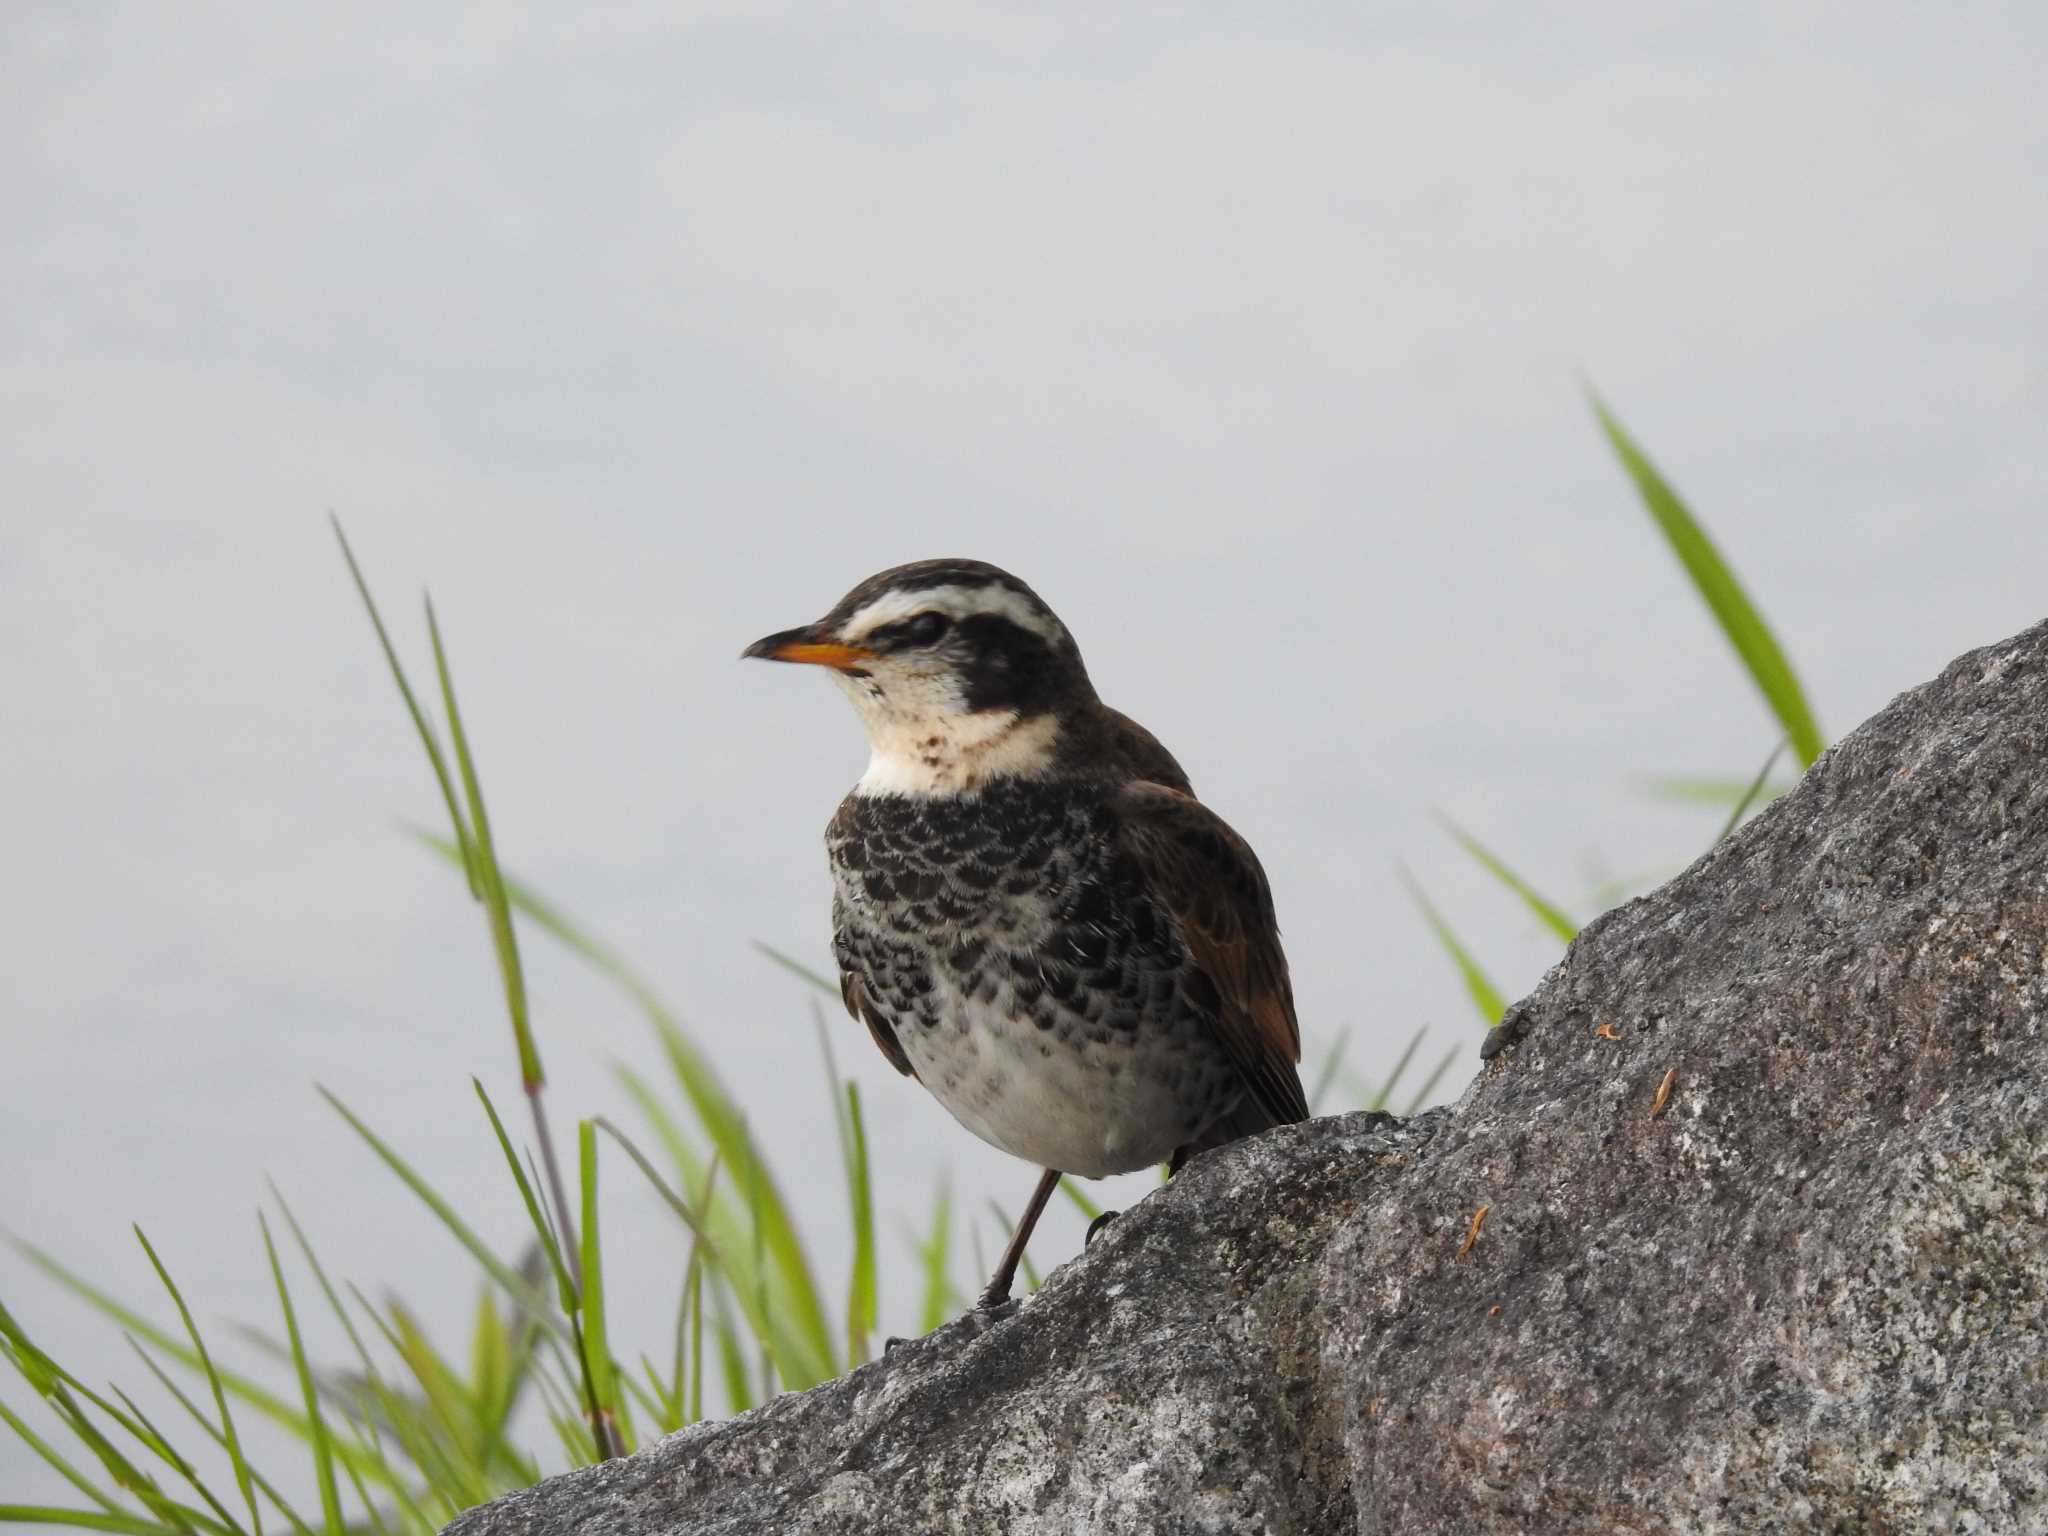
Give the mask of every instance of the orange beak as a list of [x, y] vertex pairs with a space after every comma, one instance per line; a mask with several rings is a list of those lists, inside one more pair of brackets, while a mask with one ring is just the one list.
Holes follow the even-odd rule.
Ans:
[[816, 639], [814, 627], [807, 626], [770, 635], [747, 647], [741, 657], [826, 666], [842, 672], [859, 672], [863, 662], [873, 659], [875, 653], [861, 647]]

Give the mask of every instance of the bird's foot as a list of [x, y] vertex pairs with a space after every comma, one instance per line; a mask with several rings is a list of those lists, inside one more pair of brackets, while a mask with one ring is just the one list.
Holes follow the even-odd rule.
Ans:
[[1010, 1295], [1007, 1286], [999, 1291], [992, 1286], [983, 1292], [970, 1312], [965, 1316], [978, 1324], [982, 1330], [1015, 1314], [1021, 1307], [1021, 1301]]
[[968, 1338], [978, 1337], [997, 1324], [1015, 1315], [1023, 1306], [1020, 1298], [984, 1292], [973, 1307], [953, 1321], [920, 1338], [886, 1337], [883, 1344], [883, 1359], [892, 1358], [901, 1347], [928, 1340], [943, 1342], [962, 1332]]
[[1101, 1231], [1117, 1218], [1119, 1212], [1112, 1210], [1100, 1212], [1091, 1222], [1084, 1237], [1084, 1248], [1092, 1244]]

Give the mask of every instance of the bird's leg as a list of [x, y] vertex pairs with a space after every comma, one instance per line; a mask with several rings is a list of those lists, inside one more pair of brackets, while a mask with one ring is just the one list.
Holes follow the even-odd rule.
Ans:
[[1035, 1225], [1062, 1175], [1058, 1170], [1047, 1169], [1043, 1173], [995, 1272], [975, 1305], [978, 1312], [990, 1312], [1002, 1306], [1009, 1298], [1015, 1274]]

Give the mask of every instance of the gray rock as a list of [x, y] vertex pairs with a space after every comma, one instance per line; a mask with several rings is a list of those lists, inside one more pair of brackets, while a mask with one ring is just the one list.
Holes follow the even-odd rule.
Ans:
[[1664, 888], [1597, 920], [1494, 1037], [1494, 1057], [1457, 1105], [1406, 1121], [1360, 1113], [1285, 1128], [1202, 1157], [1061, 1269], [1020, 1313], [981, 1333], [959, 1322], [843, 1379], [471, 1511], [451, 1528], [465, 1536], [536, 1532], [1473, 1533], [2048, 1532], [2048, 796], [2048, 624], [1962, 659], [1845, 739], [1787, 796]]

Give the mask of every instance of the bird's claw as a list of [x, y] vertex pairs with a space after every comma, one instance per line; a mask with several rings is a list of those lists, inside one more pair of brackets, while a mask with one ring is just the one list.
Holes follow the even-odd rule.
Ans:
[[963, 1333], [970, 1338], [979, 1336], [1017, 1313], [1022, 1307], [1021, 1299], [1006, 1295], [994, 1297], [985, 1291], [975, 1305], [954, 1321], [919, 1339], [891, 1336], [883, 1341], [883, 1359], [892, 1359], [900, 1348], [923, 1341], [932, 1341], [942, 1345]]
[[1101, 1212], [1091, 1221], [1084, 1238], [1084, 1248], [1092, 1244], [1101, 1231], [1109, 1225], [1120, 1213], [1113, 1210]]
[[1005, 1292], [998, 1294], [991, 1291], [984, 1291], [967, 1317], [985, 1328], [1014, 1315], [1021, 1307], [1021, 1301]]

